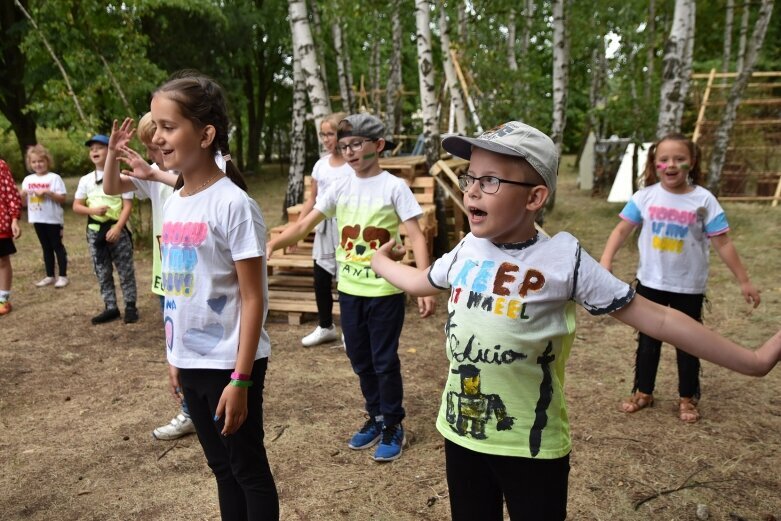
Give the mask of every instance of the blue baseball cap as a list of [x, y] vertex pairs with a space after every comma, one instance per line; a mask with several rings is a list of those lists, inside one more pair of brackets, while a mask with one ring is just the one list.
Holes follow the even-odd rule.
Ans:
[[101, 134], [94, 134], [90, 139], [85, 142], [85, 146], [89, 147], [94, 143], [98, 143], [103, 145], [108, 146], [109, 142], [109, 137], [105, 135]]

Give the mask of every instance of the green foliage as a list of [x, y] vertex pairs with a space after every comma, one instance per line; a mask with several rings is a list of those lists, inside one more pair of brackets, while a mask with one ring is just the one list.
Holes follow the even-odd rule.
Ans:
[[[54, 160], [51, 170], [58, 173], [63, 177], [81, 176], [95, 168], [88, 157], [87, 149], [84, 145], [85, 138], [80, 134], [57, 129], [39, 128], [37, 134], [39, 142], [49, 150]], [[1, 132], [0, 137], [0, 156], [9, 164], [16, 180], [21, 181], [27, 174], [26, 168], [22, 162], [15, 137], [9, 132]]]

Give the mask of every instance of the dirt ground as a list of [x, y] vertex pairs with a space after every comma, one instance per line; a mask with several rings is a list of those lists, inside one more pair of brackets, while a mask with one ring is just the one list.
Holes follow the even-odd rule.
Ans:
[[[34, 288], [43, 268], [35, 232], [27, 223], [14, 260], [14, 311], [0, 322], [0, 520], [219, 520], [215, 485], [195, 436], [169, 442], [153, 440], [151, 429], [167, 422], [177, 410], [166, 389], [166, 370], [158, 301], [147, 291], [151, 267], [147, 249], [136, 258], [141, 322], [130, 325], [118, 322], [95, 327], [88, 320], [102, 308], [83, 234], [83, 221], [67, 210], [66, 236], [72, 284], [63, 290]], [[677, 420], [674, 353], [665, 347], [658, 378], [656, 407], [631, 416], [618, 412], [618, 404], [631, 388], [634, 348], [633, 331], [609, 317], [594, 319], [579, 309], [579, 328], [568, 369], [567, 390], [574, 442], [569, 502], [570, 520], [694, 520], [698, 505], [705, 505], [714, 520], [781, 520], [781, 368], [763, 380], [737, 375], [705, 362], [703, 370], [702, 421], [688, 426]], [[364, 421], [358, 383], [340, 346], [300, 347], [300, 339], [316, 325], [311, 319], [301, 326], [288, 326], [285, 315], [272, 315], [267, 326], [273, 345], [265, 393], [266, 445], [280, 495], [282, 520], [449, 520], [442, 439], [433, 426], [447, 367], [443, 345], [444, 297], [435, 317], [422, 321], [410, 306], [400, 348], [405, 385], [406, 427], [412, 440], [400, 460], [385, 465], [372, 462], [369, 452], [348, 450], [345, 440]], [[763, 292], [763, 306], [749, 314], [725, 268], [714, 254], [710, 289], [712, 305], [705, 322], [745, 345], [756, 346], [776, 329], [781, 293], [777, 280], [781, 210], [733, 205], [727, 211], [741, 232], [738, 248]], [[619, 208], [578, 193], [572, 176], [563, 180], [557, 209], [550, 218], [550, 230], [571, 229], [598, 256]], [[630, 280], [637, 254], [630, 247], [621, 258], [621, 277]], [[77, 180], [69, 179], [70, 194]]]

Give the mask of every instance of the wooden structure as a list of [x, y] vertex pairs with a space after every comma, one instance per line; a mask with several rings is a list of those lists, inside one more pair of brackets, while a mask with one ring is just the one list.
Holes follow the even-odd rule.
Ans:
[[[781, 111], [781, 72], [753, 72], [739, 105], [723, 168], [719, 200], [724, 201], [772, 201], [772, 206], [776, 206], [781, 198]], [[701, 165], [706, 176], [713, 142], [736, 73], [717, 73], [714, 68], [708, 73], [692, 75], [692, 93], [698, 110], [693, 137], [702, 150]]]

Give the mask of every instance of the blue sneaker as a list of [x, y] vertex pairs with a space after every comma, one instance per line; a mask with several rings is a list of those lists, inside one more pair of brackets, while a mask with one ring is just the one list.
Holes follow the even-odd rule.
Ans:
[[397, 459], [401, 456], [403, 447], [406, 443], [405, 433], [401, 423], [391, 426], [385, 425], [382, 430], [382, 438], [372, 458], [376, 461], [391, 461]]
[[356, 450], [360, 450], [368, 448], [376, 444], [381, 439], [383, 428], [383, 421], [379, 418], [369, 417], [359, 431], [352, 436], [348, 443], [349, 448]]

